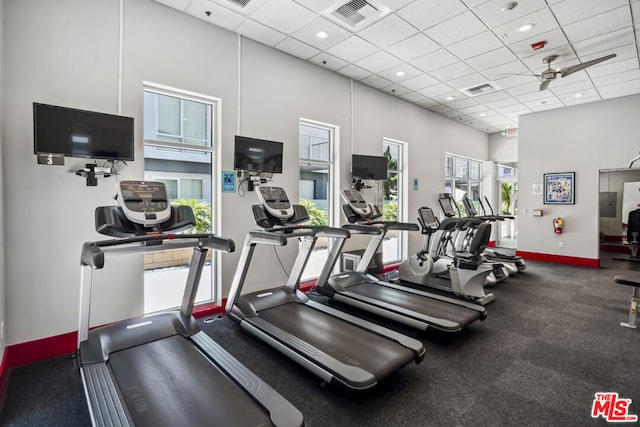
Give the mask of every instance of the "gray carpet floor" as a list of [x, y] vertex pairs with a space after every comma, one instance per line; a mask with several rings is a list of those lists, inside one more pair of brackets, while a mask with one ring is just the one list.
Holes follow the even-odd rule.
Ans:
[[[627, 320], [632, 288], [613, 283], [614, 275], [622, 273], [639, 276], [640, 265], [607, 259], [599, 269], [530, 262], [527, 270], [491, 288], [497, 299], [486, 307], [489, 313], [485, 322], [476, 322], [460, 334], [452, 336], [435, 333], [420, 333], [391, 324], [385, 324], [424, 341], [427, 353], [423, 363], [407, 365], [371, 391], [359, 394], [321, 383], [317, 378], [258, 340], [241, 332], [236, 324], [223, 316], [210, 322], [200, 321], [202, 329], [301, 410], [308, 426], [511, 426], [515, 425], [546, 426], [579, 426], [608, 424], [603, 418], [592, 419], [591, 410], [595, 392], [618, 392], [621, 398], [632, 399], [629, 412], [640, 416], [640, 331], [621, 327], [618, 323]], [[1, 426], [87, 426], [90, 422], [75, 358], [61, 357], [11, 370], [0, 420]]]

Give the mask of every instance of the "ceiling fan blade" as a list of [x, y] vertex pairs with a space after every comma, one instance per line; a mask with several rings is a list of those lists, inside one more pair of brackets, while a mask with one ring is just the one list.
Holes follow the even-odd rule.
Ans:
[[540, 86], [539, 91], [543, 91], [546, 90], [551, 82], [551, 80], [545, 80], [544, 82], [543, 80]]
[[606, 56], [589, 61], [579, 64], [574, 65], [563, 69], [561, 72], [561, 77], [564, 77], [588, 67], [599, 63], [613, 58], [617, 56], [616, 54], [611, 54]]

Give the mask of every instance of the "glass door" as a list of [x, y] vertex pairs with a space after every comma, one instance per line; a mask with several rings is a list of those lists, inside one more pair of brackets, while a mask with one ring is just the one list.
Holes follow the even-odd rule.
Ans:
[[517, 168], [511, 165], [505, 165], [499, 164], [497, 178], [497, 206], [493, 207], [495, 214], [512, 217], [512, 219], [507, 219], [495, 223], [497, 230], [497, 246], [516, 249], [517, 245], [517, 235], [518, 223], [517, 219], [518, 209], [518, 183]]

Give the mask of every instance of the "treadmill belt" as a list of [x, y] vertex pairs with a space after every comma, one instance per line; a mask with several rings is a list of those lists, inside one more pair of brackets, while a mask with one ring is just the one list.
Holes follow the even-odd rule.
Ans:
[[181, 336], [170, 337], [110, 354], [109, 365], [136, 426], [210, 426], [214, 425], [227, 426], [263, 426], [272, 425], [268, 414], [243, 390], [232, 381], [198, 350], [190, 340]]
[[345, 364], [359, 367], [373, 374], [378, 380], [384, 378], [401, 367], [415, 360], [415, 353], [410, 349], [388, 338], [376, 334], [333, 316], [300, 303], [290, 303], [263, 310], [258, 313], [259, 317], [301, 339], [327, 354], [332, 356]]
[[[347, 288], [352, 297], [363, 296], [390, 304], [428, 316], [455, 322], [464, 327], [477, 320], [482, 316], [479, 311], [471, 309], [458, 305], [422, 296], [376, 284], [370, 283], [364, 283]], [[400, 309], [399, 313], [403, 313]]]

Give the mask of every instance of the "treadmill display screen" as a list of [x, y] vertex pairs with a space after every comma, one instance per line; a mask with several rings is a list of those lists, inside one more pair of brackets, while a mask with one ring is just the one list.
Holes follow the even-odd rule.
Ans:
[[164, 183], [158, 182], [152, 182], [130, 181], [121, 183], [122, 203], [130, 210], [134, 212], [158, 212], [166, 210], [168, 206], [168, 198]]

